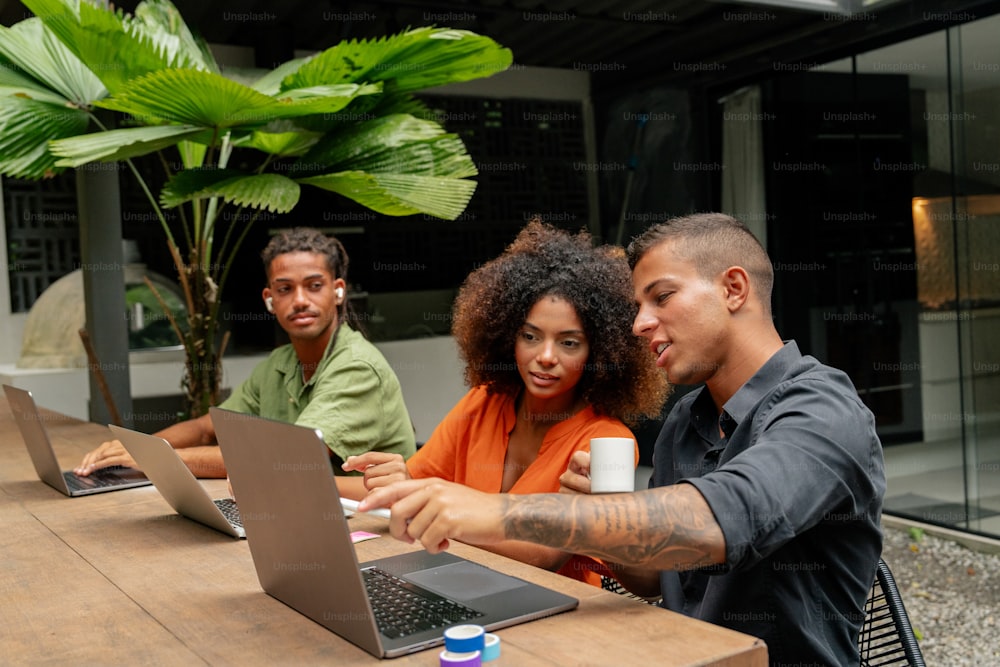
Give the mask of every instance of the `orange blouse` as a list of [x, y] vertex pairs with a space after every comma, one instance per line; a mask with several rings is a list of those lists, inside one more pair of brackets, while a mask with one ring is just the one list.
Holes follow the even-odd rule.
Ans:
[[[509, 435], [516, 423], [515, 398], [499, 394], [488, 394], [484, 386], [472, 388], [436, 427], [428, 441], [405, 463], [412, 478], [438, 477], [490, 493], [500, 493]], [[620, 420], [596, 414], [589, 405], [571, 417], [552, 426], [545, 435], [537, 457], [510, 489], [509, 493], [522, 494], [559, 492], [559, 476], [567, 469], [572, 454], [579, 450], [589, 451], [590, 438], [599, 437], [635, 437]], [[607, 569], [600, 561], [584, 556], [575, 555], [559, 571], [563, 575], [600, 586], [600, 574]], [[638, 461], [638, 447], [636, 447], [636, 465]]]

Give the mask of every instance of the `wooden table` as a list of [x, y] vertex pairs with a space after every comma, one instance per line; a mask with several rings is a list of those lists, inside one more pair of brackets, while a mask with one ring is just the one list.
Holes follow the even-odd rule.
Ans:
[[[246, 540], [236, 540], [177, 515], [152, 486], [69, 499], [38, 480], [5, 400], [0, 394], [0, 599], [0, 659], [4, 664], [115, 665], [368, 665], [382, 662], [264, 593], [259, 586]], [[581, 599], [578, 610], [501, 630], [502, 654], [497, 667], [544, 665], [767, 665], [766, 646], [758, 639], [673, 613], [465, 545], [454, 544], [455, 553], [516, 576], [557, 589]], [[44, 410], [44, 421], [63, 469], [72, 467], [89, 449], [108, 437], [107, 429]], [[357, 515], [351, 525], [384, 535], [356, 545], [359, 562], [414, 549], [387, 536], [385, 519]], [[438, 665], [438, 648], [391, 660], [392, 665]], [[226, 495], [224, 480], [203, 480], [214, 497]]]

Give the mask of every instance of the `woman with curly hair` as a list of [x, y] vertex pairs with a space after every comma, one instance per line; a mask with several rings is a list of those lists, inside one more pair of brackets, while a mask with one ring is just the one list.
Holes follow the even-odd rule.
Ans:
[[[364, 471], [364, 486], [369, 490], [406, 478], [437, 477], [489, 492], [544, 493], [559, 491], [559, 479], [575, 451], [588, 449], [591, 437], [634, 437], [626, 424], [634, 425], [641, 417], [658, 415], [668, 392], [665, 376], [648, 360], [648, 352], [630, 330], [635, 313], [630, 273], [621, 248], [595, 247], [586, 231], [574, 235], [532, 219], [503, 254], [468, 275], [455, 301], [452, 331], [465, 364], [465, 380], [472, 388], [446, 416], [425, 444], [409, 459], [376, 451], [347, 459], [344, 470]], [[592, 559], [521, 541], [485, 547], [501, 554], [599, 585], [603, 565]]]

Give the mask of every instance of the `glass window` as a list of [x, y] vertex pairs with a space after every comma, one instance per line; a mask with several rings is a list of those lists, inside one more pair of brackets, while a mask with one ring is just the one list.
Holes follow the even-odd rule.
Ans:
[[808, 72], [766, 83], [765, 109], [784, 121], [767, 143], [769, 249], [776, 263], [775, 309], [780, 331], [815, 356], [847, 371], [876, 416], [885, 451], [888, 481], [885, 511], [949, 526], [1000, 536], [1000, 152], [1000, 54], [995, 45], [1000, 15], [933, 33], [823, 65]]

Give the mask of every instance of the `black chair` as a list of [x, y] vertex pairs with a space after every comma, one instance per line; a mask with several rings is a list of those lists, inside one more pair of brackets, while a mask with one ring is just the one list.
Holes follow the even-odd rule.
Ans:
[[625, 596], [636, 601], [651, 605], [658, 605], [660, 600], [658, 597], [654, 598], [644, 598], [636, 595], [627, 590], [622, 584], [612, 577], [605, 575], [601, 575], [601, 589]]
[[894, 665], [903, 665], [913, 667], [924, 667], [925, 663], [894, 578], [887, 564], [880, 557], [877, 568], [875, 580], [866, 604], [864, 621], [859, 637], [859, 645], [862, 667], [880, 667]]

